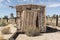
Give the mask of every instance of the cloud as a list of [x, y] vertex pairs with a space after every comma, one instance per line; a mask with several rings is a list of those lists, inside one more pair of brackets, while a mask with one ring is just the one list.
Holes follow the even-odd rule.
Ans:
[[22, 1], [26, 1], [28, 0], [24, 0]]
[[7, 0], [8, 3], [11, 3], [11, 0]]
[[4, 1], [2, 0], [0, 0], [0, 3]]
[[10, 4], [6, 1], [8, 0], [0, 0], [0, 8], [7, 8], [9, 5]]
[[16, 0], [19, 2], [27, 2], [25, 1], [30, 2], [31, 1], [32, 2], [37, 0]]
[[28, 1], [26, 0], [16, 0], [19, 2]]
[[1, 3], [5, 0], [0, 0], [0, 8], [2, 7], [6, 7]]
[[60, 3], [57, 3], [53, 4], [47, 5], [47, 7], [60, 7]]
[[0, 4], [0, 8], [6, 8], [6, 5], [2, 4]]
[[[25, 1], [30, 1], [28, 0], [22, 0]], [[36, 1], [34, 0], [29, 0], [32, 1]]]
[[1, 3], [3, 0], [0, 0]]

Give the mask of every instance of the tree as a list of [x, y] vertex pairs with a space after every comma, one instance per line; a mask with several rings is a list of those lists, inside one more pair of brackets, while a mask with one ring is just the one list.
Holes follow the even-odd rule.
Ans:
[[59, 16], [60, 18], [60, 15]]
[[14, 16], [12, 12], [10, 15], [11, 18], [14, 18]]
[[5, 19], [6, 19], [9, 17], [7, 16], [2, 17]]
[[50, 15], [47, 15], [46, 17], [47, 19], [50, 18]]
[[56, 14], [53, 14], [52, 18], [56, 18]]

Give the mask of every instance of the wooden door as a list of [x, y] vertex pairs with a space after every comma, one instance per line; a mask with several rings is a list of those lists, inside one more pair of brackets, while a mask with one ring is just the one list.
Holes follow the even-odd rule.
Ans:
[[21, 27], [23, 28], [21, 28], [23, 32], [27, 29], [27, 28], [32, 27], [36, 28], [36, 24], [37, 12], [31, 11], [23, 11], [21, 15], [22, 19], [22, 26]]

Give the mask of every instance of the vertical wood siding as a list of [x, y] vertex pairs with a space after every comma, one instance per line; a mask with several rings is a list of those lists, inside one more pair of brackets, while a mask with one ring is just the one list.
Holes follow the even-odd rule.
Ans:
[[[40, 30], [40, 32], [46, 32], [46, 24], [45, 17], [46, 19], [45, 14], [45, 8], [41, 8], [40, 10], [23, 10], [22, 13], [21, 11], [19, 15], [18, 13], [20, 12], [17, 12], [18, 17], [19, 17], [20, 14], [20, 18], [21, 19], [17, 19], [17, 24], [19, 30], [20, 27], [20, 33], [21, 31], [24, 32], [27, 28], [32, 27], [37, 28], [38, 27]], [[37, 26], [37, 25], [38, 25], [39, 26]]]

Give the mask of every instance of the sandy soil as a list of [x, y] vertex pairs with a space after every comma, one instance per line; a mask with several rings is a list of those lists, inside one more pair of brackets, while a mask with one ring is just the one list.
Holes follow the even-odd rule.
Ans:
[[[48, 33], [44, 33], [38, 36], [32, 37], [30, 37], [25, 34], [21, 34], [15, 39], [18, 40], [60, 40], [60, 31], [56, 32], [54, 32]], [[60, 27], [56, 27], [56, 28], [60, 30]]]
[[[9, 39], [17, 30], [18, 29], [13, 26], [15, 25], [10, 24], [6, 26], [7, 27], [10, 27], [10, 30], [11, 34], [1, 34], [3, 35], [3, 39]], [[0, 33], [2, 33], [1, 30], [4, 28], [6, 27], [4, 27], [0, 27]], [[0, 36], [1, 36], [1, 35], [0, 34]]]
[[33, 37], [29, 37], [24, 34], [20, 34], [17, 38], [16, 40], [60, 40], [60, 32], [57, 32], [53, 33], [46, 33], [42, 34], [39, 36]]

